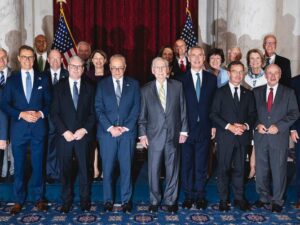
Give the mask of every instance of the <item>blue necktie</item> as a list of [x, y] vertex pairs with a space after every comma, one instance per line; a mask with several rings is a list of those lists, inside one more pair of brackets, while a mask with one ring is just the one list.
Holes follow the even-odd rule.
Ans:
[[31, 95], [32, 89], [32, 83], [30, 74], [27, 70], [26, 75], [26, 98], [28, 103], [29, 103]]
[[53, 85], [55, 85], [58, 81], [57, 77], [57, 73], [54, 73]]
[[77, 110], [78, 98], [79, 94], [77, 86], [77, 82], [75, 81], [74, 80], [73, 87], [73, 102], [76, 110]]
[[4, 72], [2, 71], [0, 71], [1, 76], [0, 77], [0, 88], [4, 87], [5, 83], [5, 81]]
[[121, 93], [120, 80], [116, 80], [117, 84], [116, 93], [115, 92], [116, 95], [117, 101], [118, 107], [120, 102], [121, 97]]
[[196, 73], [197, 78], [196, 85], [196, 92], [198, 103], [200, 100], [201, 87], [200, 74], [199, 73]]

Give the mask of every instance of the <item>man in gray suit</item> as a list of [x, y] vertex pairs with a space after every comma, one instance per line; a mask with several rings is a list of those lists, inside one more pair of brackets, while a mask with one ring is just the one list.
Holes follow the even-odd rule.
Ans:
[[177, 212], [178, 208], [177, 202], [178, 188], [179, 162], [180, 157], [179, 144], [186, 142], [188, 129], [186, 114], [186, 105], [182, 86], [180, 82], [173, 80], [167, 79], [168, 62], [160, 57], [156, 57], [152, 63], [152, 72], [155, 76], [156, 80], [150, 82], [143, 87], [141, 91], [142, 92], [141, 111], [139, 119], [139, 136], [141, 144], [148, 149], [148, 175], [150, 190], [150, 202], [149, 211], [156, 212], [161, 201], [161, 194], [159, 186], [159, 178], [162, 160], [164, 158], [166, 173], [166, 185], [163, 198], [163, 201], [169, 212]]
[[[289, 142], [289, 128], [297, 119], [299, 115], [297, 102], [295, 94], [293, 90], [278, 83], [281, 77], [281, 68], [275, 64], [271, 64], [266, 68], [265, 73], [268, 84], [254, 89], [254, 93], [256, 101], [256, 105], [258, 117], [257, 125], [254, 134], [254, 144], [256, 151], [256, 190], [260, 196], [259, 200], [255, 202], [256, 207], [260, 208], [271, 202], [272, 204], [272, 212], [276, 212], [280, 213], [284, 202], [283, 199], [286, 183], [287, 163], [287, 154]], [[272, 186], [273, 192], [271, 195], [270, 186], [270, 182], [272, 179]]]

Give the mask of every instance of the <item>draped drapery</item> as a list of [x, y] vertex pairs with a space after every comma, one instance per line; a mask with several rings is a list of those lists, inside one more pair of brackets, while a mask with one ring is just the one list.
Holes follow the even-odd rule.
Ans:
[[[110, 56], [117, 53], [123, 54], [126, 58], [127, 62], [127, 74], [139, 80], [141, 84], [147, 82], [150, 75], [151, 60], [157, 55], [159, 49], [162, 45], [171, 44], [179, 37], [185, 22], [186, 14], [185, 10], [186, 4], [186, 0], [78, 0], [74, 1], [68, 0], [64, 7], [67, 20], [76, 42], [84, 40], [92, 44], [92, 49], [102, 49]], [[189, 5], [195, 29], [197, 28], [197, 13], [198, 11], [197, 0], [190, 0]], [[54, 0], [54, 27], [56, 27], [59, 15], [59, 7]]]

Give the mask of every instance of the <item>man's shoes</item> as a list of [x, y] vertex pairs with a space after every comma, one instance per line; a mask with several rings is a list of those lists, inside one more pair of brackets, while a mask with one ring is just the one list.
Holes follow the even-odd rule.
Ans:
[[283, 207], [277, 204], [272, 204], [272, 212], [278, 213], [282, 213], [281, 212], [283, 208]]
[[178, 205], [176, 204], [172, 205], [167, 205], [167, 211], [171, 213], [177, 213], [178, 209]]
[[158, 205], [154, 205], [150, 204], [148, 210], [150, 212], [157, 212], [158, 210]]
[[42, 200], [40, 201], [38, 201], [35, 205], [36, 208], [40, 211], [47, 211], [48, 210], [48, 206], [46, 202]]
[[229, 205], [228, 205], [227, 201], [220, 201], [219, 204], [219, 211], [224, 212], [225, 211], [229, 211], [230, 209]]
[[245, 200], [234, 200], [234, 206], [238, 208], [243, 211], [245, 211], [250, 210], [250, 206], [248, 202]]
[[113, 204], [110, 202], [106, 202], [104, 205], [104, 211], [107, 212], [111, 212], [113, 209]]
[[17, 203], [15, 205], [14, 203], [14, 207], [13, 205], [10, 210], [10, 214], [14, 214], [13, 215], [20, 213], [22, 209], [22, 205]]
[[262, 202], [261, 200], [257, 200], [254, 204], [256, 208], [261, 208], [268, 204], [269, 203]]
[[300, 209], [300, 201], [299, 199], [295, 206], [297, 209]]
[[71, 205], [69, 204], [63, 204], [61, 207], [60, 212], [63, 213], [67, 214], [70, 210], [71, 209]]
[[122, 211], [125, 213], [130, 213], [132, 209], [132, 203], [130, 202], [129, 202], [122, 204], [121, 208], [122, 206]]
[[81, 211], [85, 212], [86, 211], [90, 211], [91, 207], [91, 203], [89, 202], [84, 202], [80, 204]]
[[193, 204], [193, 200], [189, 199], [185, 199], [183, 203], [182, 204], [182, 208], [187, 208], [188, 209], [192, 208]]
[[207, 201], [203, 198], [196, 201], [196, 208], [199, 209], [203, 209], [203, 210], [207, 208]]

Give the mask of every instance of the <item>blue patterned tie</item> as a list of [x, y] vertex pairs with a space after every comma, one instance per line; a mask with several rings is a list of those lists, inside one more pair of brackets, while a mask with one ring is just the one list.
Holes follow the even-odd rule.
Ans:
[[115, 92], [116, 95], [117, 101], [118, 107], [120, 102], [121, 97], [121, 93], [120, 80], [116, 80], [117, 84], [116, 93]]
[[79, 94], [77, 86], [77, 82], [75, 81], [74, 80], [73, 87], [73, 102], [76, 110], [77, 110], [78, 98]]
[[2, 71], [0, 71], [1, 76], [0, 77], [0, 88], [4, 87], [5, 83], [5, 81], [4, 72]]
[[200, 100], [201, 87], [200, 74], [199, 73], [196, 73], [197, 78], [196, 85], [196, 92], [198, 103]]
[[27, 70], [26, 75], [26, 98], [28, 103], [29, 103], [31, 95], [32, 89], [32, 83], [30, 74]]

